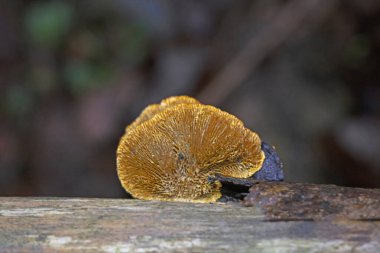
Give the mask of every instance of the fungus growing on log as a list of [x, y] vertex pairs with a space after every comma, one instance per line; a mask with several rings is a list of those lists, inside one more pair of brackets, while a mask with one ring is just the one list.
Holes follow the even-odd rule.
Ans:
[[158, 104], [148, 106], [134, 122], [126, 128], [126, 132], [121, 139], [117, 151], [117, 168], [118, 176], [124, 189], [135, 198], [150, 200], [178, 201], [207, 203], [216, 201], [222, 197], [221, 189], [222, 185], [219, 180], [209, 180], [218, 175], [229, 178], [249, 178], [263, 167], [266, 152], [262, 148], [262, 143], [258, 135], [245, 127], [241, 121], [234, 116], [212, 106], [202, 104], [192, 98], [185, 96], [167, 98]]

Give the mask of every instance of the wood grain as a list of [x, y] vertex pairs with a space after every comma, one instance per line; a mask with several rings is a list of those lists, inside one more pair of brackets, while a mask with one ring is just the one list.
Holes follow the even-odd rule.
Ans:
[[[239, 203], [225, 203], [199, 204], [168, 202], [144, 201], [129, 199], [91, 199], [69, 198], [29, 198], [7, 197], [0, 198], [0, 252], [175, 252], [380, 252], [380, 221], [376, 217], [379, 211], [378, 207], [380, 190], [370, 190], [338, 187], [330, 187], [328, 191], [332, 198], [325, 197], [323, 201], [316, 197], [302, 198], [318, 191], [318, 185], [282, 183], [261, 183], [251, 188], [251, 193], [244, 202], [248, 207]], [[295, 201], [302, 203], [297, 220], [296, 208], [283, 208], [273, 216], [270, 207], [277, 205], [296, 206]], [[360, 209], [363, 219], [353, 219], [346, 210], [359, 208], [360, 202], [366, 203], [366, 208]], [[286, 195], [287, 190], [290, 195], [303, 189], [297, 200]], [[333, 200], [341, 203], [338, 209], [330, 208]], [[334, 211], [334, 215], [328, 212], [315, 212], [317, 208]], [[257, 191], [262, 189], [262, 195], [257, 196]], [[345, 210], [338, 216], [338, 210]], [[308, 210], [307, 205], [315, 205]], [[275, 201], [276, 197], [284, 202]], [[340, 195], [339, 199], [332, 197]], [[361, 201], [347, 201], [356, 199]], [[287, 187], [293, 187], [290, 191]], [[322, 189], [319, 193], [324, 194]]]

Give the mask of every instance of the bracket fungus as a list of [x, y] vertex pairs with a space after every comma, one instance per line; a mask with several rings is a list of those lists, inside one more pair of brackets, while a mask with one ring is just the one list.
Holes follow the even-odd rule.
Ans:
[[216, 201], [222, 197], [222, 182], [215, 177], [220, 176], [226, 178], [268, 180], [283, 180], [282, 165], [277, 155], [269, 145], [264, 144], [256, 133], [244, 127], [243, 123], [236, 117], [215, 107], [202, 104], [193, 98], [185, 96], [178, 96], [165, 99], [159, 104], [150, 105], [144, 110], [137, 119], [128, 126], [120, 141], [117, 151], [117, 168], [118, 176], [124, 189], [134, 197], [140, 199], [207, 203]]

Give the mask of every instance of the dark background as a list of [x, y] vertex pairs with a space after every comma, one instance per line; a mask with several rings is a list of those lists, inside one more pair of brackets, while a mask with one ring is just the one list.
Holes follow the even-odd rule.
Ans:
[[80, 0], [76, 1], [0, 1], [0, 196], [19, 195], [114, 197], [126, 196], [116, 176], [115, 150], [126, 125], [136, 118], [144, 107], [171, 95], [186, 94], [198, 98], [201, 102], [215, 105], [237, 116], [266, 141], [276, 146], [285, 166], [286, 179], [292, 181], [339, 184], [349, 186], [380, 187], [380, 0], [368, 0], [325, 1], [319, 0], [255, 0], [166, 1], [154, 0], [124, 1]]

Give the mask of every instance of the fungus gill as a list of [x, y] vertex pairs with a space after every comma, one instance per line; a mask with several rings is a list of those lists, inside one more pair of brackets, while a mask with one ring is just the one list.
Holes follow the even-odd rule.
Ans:
[[126, 128], [126, 132], [121, 139], [117, 151], [117, 168], [118, 176], [124, 189], [134, 197], [140, 199], [153, 200], [177, 201], [206, 203], [217, 201], [221, 196], [221, 183], [217, 180], [210, 180], [210, 178], [218, 174], [226, 177], [241, 178], [249, 178], [262, 167], [265, 155], [261, 148], [261, 141], [257, 134], [246, 128], [240, 120], [234, 116], [212, 106], [202, 104], [192, 98], [185, 96], [167, 98], [158, 104], [148, 106], [134, 122]]
[[173, 97], [170, 97], [163, 100], [162, 100], [160, 104], [153, 104], [148, 106], [142, 111], [140, 115], [136, 120], [126, 127], [126, 132], [128, 132], [135, 128], [137, 126], [146, 121], [150, 119], [158, 113], [164, 110], [177, 105], [182, 104], [200, 104], [198, 103], [200, 102], [193, 98], [186, 96], [177, 96]]

